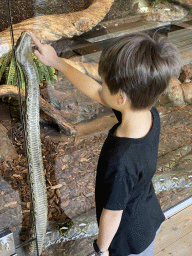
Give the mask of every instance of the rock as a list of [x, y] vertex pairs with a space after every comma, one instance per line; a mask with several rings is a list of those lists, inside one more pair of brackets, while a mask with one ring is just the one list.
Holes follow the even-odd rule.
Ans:
[[[80, 122], [88, 120], [98, 115], [101, 107], [100, 104], [92, 100], [78, 90], [72, 85], [70, 84], [68, 88], [67, 88], [65, 92], [59, 91], [61, 90], [56, 90], [49, 87], [45, 88], [41, 90], [41, 94], [44, 99], [53, 105], [56, 109], [60, 110], [60, 112], [67, 122], [69, 122], [73, 124], [76, 124]], [[62, 81], [66, 78], [62, 77], [64, 78], [59, 82], [57, 83], [62, 83]]]
[[168, 104], [166, 103], [170, 104], [170, 100], [166, 93], [166, 91], [162, 93], [158, 98], [155, 104], [156, 104], [156, 106], [162, 105], [160, 106], [165, 105]]
[[[64, 118], [69, 122], [73, 124], [76, 124], [90, 119], [96, 117], [99, 113], [102, 107], [99, 103], [91, 99], [81, 92], [65, 78], [62, 73], [58, 72], [58, 79], [56, 84], [55, 89], [48, 87], [41, 89], [41, 95], [45, 100], [54, 105], [55, 108], [59, 110]], [[96, 80], [96, 81], [101, 82], [101, 79], [98, 73], [98, 64], [93, 62], [83, 62], [76, 58], [72, 60], [70, 59], [65, 59], [66, 62], [83, 73], [84, 73]], [[84, 61], [88, 61], [87, 59]]]
[[190, 82], [192, 79], [192, 65], [190, 64], [182, 68], [182, 71], [179, 77], [179, 79], [182, 83], [185, 82]]
[[183, 93], [185, 102], [189, 104], [192, 104], [192, 82], [188, 83], [184, 82], [186, 83], [181, 84], [181, 88], [183, 89]]
[[180, 106], [185, 105], [185, 103], [183, 95], [183, 90], [182, 90], [180, 81], [178, 79], [173, 78], [170, 82], [168, 87], [165, 92], [165, 93], [168, 97], [170, 101], [171, 100], [174, 106]]
[[145, 17], [144, 19], [148, 21], [169, 21], [182, 19], [187, 15], [189, 11], [180, 6], [172, 4], [166, 3], [161, 3], [152, 8], [151, 10]]
[[[73, 124], [76, 124], [89, 119], [93, 118], [98, 115], [99, 111], [98, 107], [98, 103], [89, 103], [85, 102], [81, 105], [80, 105], [73, 103], [69, 104], [66, 110], [61, 110], [61, 112], [64, 118], [69, 122]], [[71, 108], [75, 108], [75, 110], [73, 109]]]
[[15, 148], [14, 147], [11, 143], [11, 142], [8, 136], [7, 135], [7, 130], [1, 123], [0, 126], [0, 163], [1, 161], [5, 161], [12, 160], [18, 158], [18, 155]]

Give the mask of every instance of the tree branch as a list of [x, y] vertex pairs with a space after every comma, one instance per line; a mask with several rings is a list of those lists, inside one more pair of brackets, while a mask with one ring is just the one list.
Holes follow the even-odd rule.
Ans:
[[[67, 122], [62, 115], [59, 110], [56, 110], [51, 104], [46, 101], [40, 96], [40, 109], [52, 118], [54, 122], [58, 124], [59, 127], [66, 135], [73, 136], [77, 133], [76, 132], [75, 126]], [[4, 85], [0, 85], [0, 97], [13, 97], [19, 99], [19, 89], [17, 86], [5, 84]], [[23, 100], [25, 100], [25, 90], [21, 89], [20, 88], [21, 98]]]

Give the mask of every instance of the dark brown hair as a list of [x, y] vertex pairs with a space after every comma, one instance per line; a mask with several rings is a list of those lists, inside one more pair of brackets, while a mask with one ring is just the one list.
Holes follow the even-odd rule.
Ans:
[[104, 80], [112, 95], [116, 94], [120, 90], [124, 92], [131, 104], [132, 109], [137, 110], [145, 109], [151, 106], [156, 102], [158, 98], [167, 87], [172, 77], [177, 77], [178, 79], [181, 69], [181, 62], [176, 47], [163, 35], [155, 33], [152, 35], [148, 33], [141, 33], [141, 32], [123, 36], [117, 39], [111, 46], [104, 48], [101, 54], [98, 70], [99, 74]]

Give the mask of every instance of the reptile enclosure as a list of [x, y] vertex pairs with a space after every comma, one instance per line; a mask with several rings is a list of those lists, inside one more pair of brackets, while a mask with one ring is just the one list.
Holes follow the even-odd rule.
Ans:
[[[192, 29], [191, 2], [182, 0], [176, 3], [145, 1], [98, 0], [36, 1], [19, 0], [15, 1], [0, 1], [0, 58], [11, 50], [23, 31], [32, 31], [39, 40], [43, 43], [51, 44], [57, 52], [58, 56], [66, 58], [71, 65], [90, 76], [101, 84], [101, 80], [97, 72], [99, 58], [103, 47], [109, 45], [119, 36], [137, 31], [157, 31], [166, 35], [178, 47], [183, 65], [182, 71], [179, 78], [171, 81], [168, 90], [164, 93], [156, 104], [161, 120], [161, 129], [157, 170], [153, 180], [154, 187], [164, 213], [168, 218], [171, 209], [178, 209], [183, 201], [190, 198], [192, 194], [192, 106], [192, 66]], [[48, 202], [48, 223], [43, 255], [54, 255], [53, 251], [57, 250], [57, 255], [72, 255], [81, 256], [92, 252], [91, 241], [97, 236], [98, 228], [96, 223], [94, 194], [97, 162], [101, 148], [107, 136], [108, 130], [118, 121], [111, 110], [88, 98], [74, 87], [61, 73], [55, 70], [56, 80], [48, 82], [45, 75], [40, 87], [40, 124], [43, 162]], [[18, 89], [17, 84], [7, 84], [5, 71], [0, 79], [0, 205], [0, 230], [8, 228], [13, 235], [15, 250], [18, 256], [27, 255], [24, 244], [29, 238], [31, 207], [27, 158], [25, 149], [22, 114], [25, 115], [25, 89]], [[67, 123], [75, 131], [73, 136], [68, 136], [66, 128]], [[4, 237], [4, 247], [0, 247], [0, 256], [4, 253], [6, 244], [11, 242]]]

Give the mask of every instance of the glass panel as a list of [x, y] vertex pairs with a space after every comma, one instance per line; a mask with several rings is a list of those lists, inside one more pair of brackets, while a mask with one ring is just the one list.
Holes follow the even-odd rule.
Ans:
[[[12, 2], [13, 33], [15, 44], [24, 31], [33, 33], [41, 42], [51, 45], [55, 50], [58, 56], [74, 67], [101, 84], [101, 79], [98, 74], [98, 63], [102, 49], [113, 43], [119, 36], [138, 31], [148, 31], [162, 33], [167, 36], [179, 49], [183, 65], [181, 76], [176, 80], [171, 82], [170, 90], [163, 94], [155, 106], [160, 113], [161, 121], [161, 127], [157, 171], [153, 179], [154, 187], [163, 211], [167, 210], [191, 195], [191, 130], [190, 126], [191, 102], [190, 94], [191, 70], [190, 39], [192, 20], [188, 12], [187, 6], [182, 7], [175, 4], [173, 8], [165, 2], [158, 6], [159, 1], [130, 1], [112, 0], [104, 1], [100, 0], [34, 1], [23, 1], [19, 3]], [[95, 181], [97, 164], [100, 152], [109, 130], [117, 121], [113, 111], [91, 99], [79, 90], [60, 72], [56, 69], [45, 66], [32, 54], [35, 71], [27, 74], [34, 82], [39, 84], [40, 96], [40, 118], [41, 144], [48, 203], [48, 223], [44, 250], [42, 255], [50, 255], [56, 251], [58, 255], [85, 255], [93, 251], [91, 243], [97, 236], [98, 229], [95, 214]], [[2, 170], [1, 178], [12, 190], [14, 197], [18, 191], [18, 199], [13, 199], [20, 207], [15, 215], [11, 214], [11, 220], [4, 221], [3, 226], [19, 225], [20, 229], [15, 236], [16, 244], [20, 244], [25, 235], [30, 214], [30, 204], [29, 187], [27, 181], [27, 174], [26, 159], [23, 144], [22, 128], [16, 96], [11, 93], [11, 98], [1, 96], [2, 116], [1, 124], [7, 129], [8, 138], [18, 150], [14, 166], [10, 166], [9, 162], [2, 160], [1, 166]], [[1, 29], [2, 47], [11, 49], [10, 31], [6, 28], [6, 20]], [[11, 120], [5, 122], [3, 116], [10, 112]], [[12, 183], [5, 179], [5, 171]], [[15, 209], [14, 205], [10, 205], [11, 210]], [[17, 225], [18, 216], [21, 222]], [[9, 190], [4, 188], [1, 193]], [[6, 82], [1, 79], [2, 85]], [[22, 232], [19, 238], [22, 225]], [[2, 194], [3, 199], [6, 194]]]

